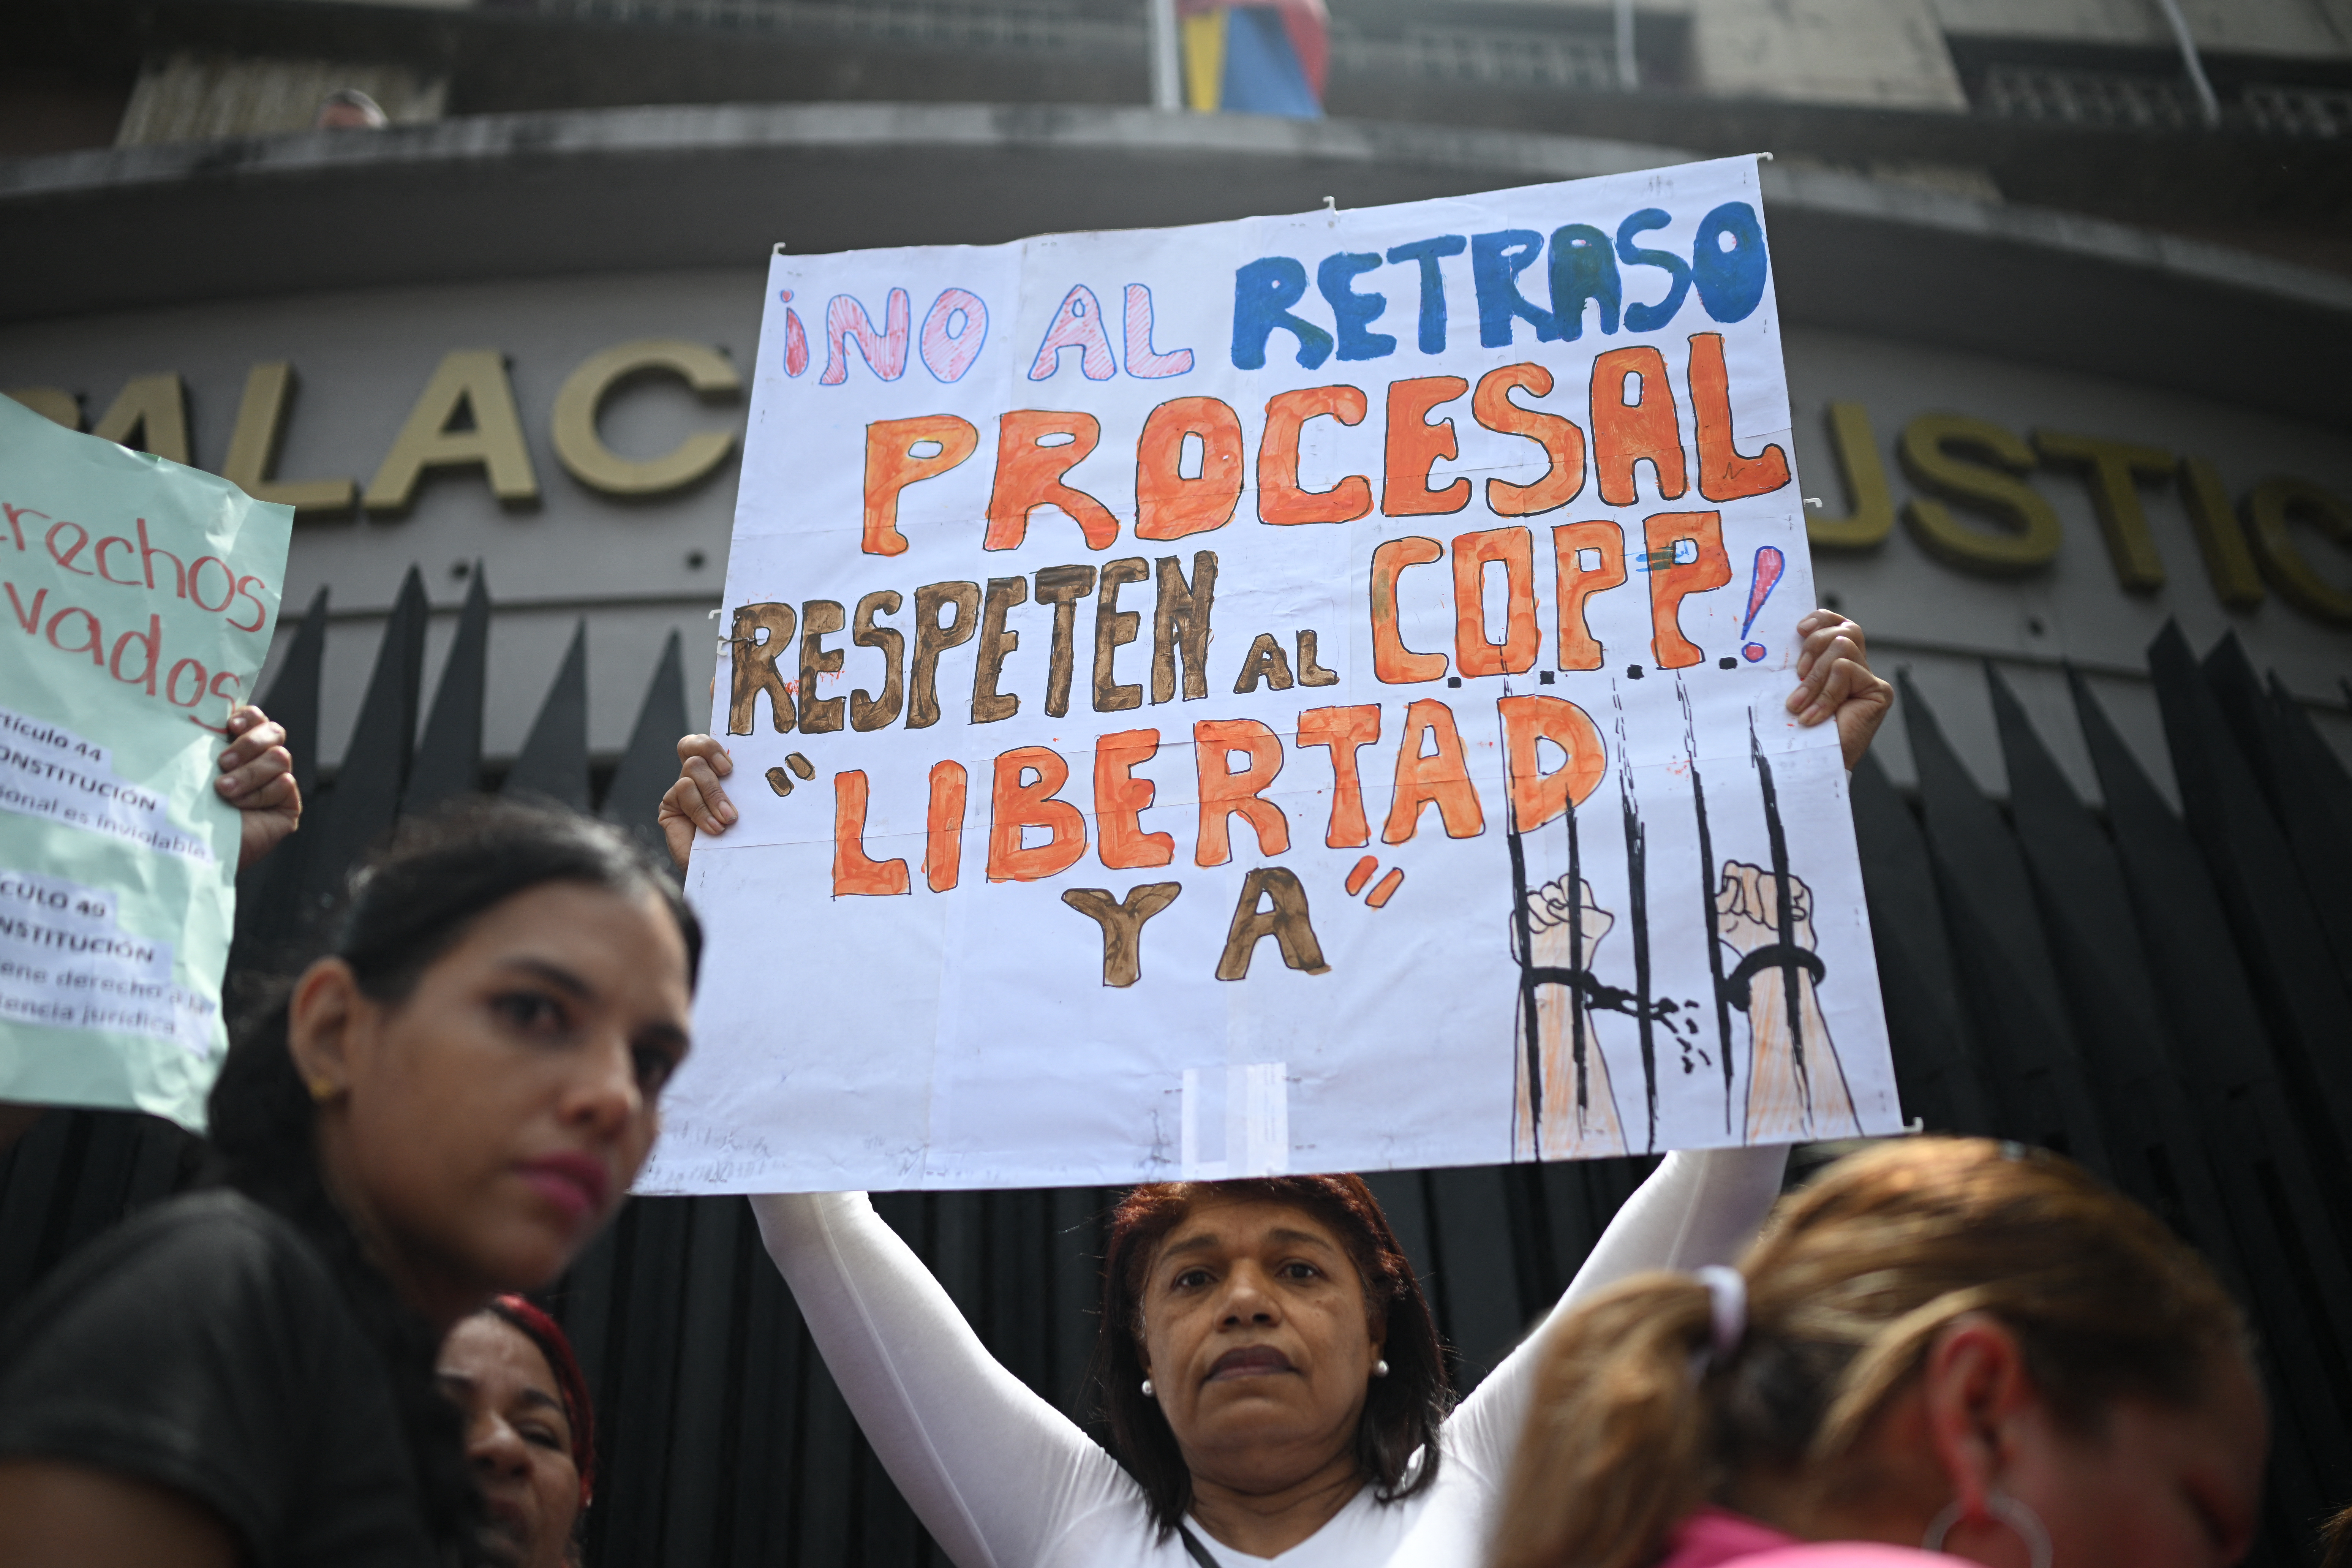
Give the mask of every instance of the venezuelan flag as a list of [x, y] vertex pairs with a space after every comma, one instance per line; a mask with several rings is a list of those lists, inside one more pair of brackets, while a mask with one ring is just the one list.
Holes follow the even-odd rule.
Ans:
[[1308, 118], [1320, 118], [1328, 55], [1328, 24], [1324, 0], [1181, 0], [1178, 6], [1188, 104], [1196, 112], [1235, 111]]

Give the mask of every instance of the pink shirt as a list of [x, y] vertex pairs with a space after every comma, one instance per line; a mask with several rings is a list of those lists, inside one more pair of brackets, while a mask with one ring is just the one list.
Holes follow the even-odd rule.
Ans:
[[1657, 1568], [1714, 1568], [1737, 1562], [1740, 1568], [1950, 1568], [1951, 1558], [1910, 1548], [1867, 1542], [1804, 1542], [1750, 1517], [1709, 1505], [1696, 1512], [1675, 1532]]

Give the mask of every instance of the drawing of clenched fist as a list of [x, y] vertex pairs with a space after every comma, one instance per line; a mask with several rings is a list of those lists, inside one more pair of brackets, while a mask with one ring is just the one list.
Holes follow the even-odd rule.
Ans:
[[1527, 895], [1528, 963], [1538, 978], [1534, 996], [1536, 1036], [1532, 1049], [1528, 1037], [1528, 1006], [1516, 1009], [1515, 1152], [1520, 1157], [1567, 1158], [1623, 1153], [1625, 1145], [1606, 1060], [1593, 1032], [1583, 984], [1593, 965], [1595, 951], [1615, 924], [1614, 917], [1598, 907], [1590, 881], [1579, 881], [1573, 897], [1565, 876], [1532, 890]]
[[1748, 1016], [1751, 1034], [1744, 1138], [1751, 1144], [1859, 1134], [1859, 1127], [1840, 1062], [1814, 992], [1825, 971], [1814, 950], [1813, 900], [1809, 887], [1792, 877], [1788, 881], [1785, 932], [1780, 878], [1759, 866], [1727, 861], [1716, 900], [1717, 936], [1740, 957], [1726, 982], [1729, 1001]]
[[1614, 927], [1614, 917], [1597, 907], [1590, 880], [1579, 881], [1579, 899], [1572, 901], [1567, 889], [1568, 879], [1564, 876], [1530, 891], [1527, 899], [1532, 962], [1540, 966], [1568, 966], [1571, 960], [1573, 940], [1569, 923], [1572, 909], [1577, 915], [1588, 965], [1592, 949]]
[[[1734, 861], [1725, 864], [1722, 885], [1717, 896], [1717, 931], [1722, 940], [1743, 956], [1779, 939], [1779, 879], [1761, 868]], [[1810, 951], [1815, 940], [1811, 921], [1812, 897], [1805, 883], [1791, 878], [1790, 889], [1794, 944]]]

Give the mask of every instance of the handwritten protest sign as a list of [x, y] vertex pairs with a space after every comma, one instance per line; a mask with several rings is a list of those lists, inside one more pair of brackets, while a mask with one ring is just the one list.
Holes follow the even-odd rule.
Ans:
[[9, 612], [0, 629], [0, 1100], [145, 1110], [201, 1131], [205, 1099], [226, 1044], [219, 992], [234, 921], [238, 816], [212, 788], [228, 713], [248, 695], [269, 644], [290, 532], [291, 509], [254, 501], [226, 480], [63, 428], [6, 399], [0, 402], [0, 574]]
[[1565, 1157], [1893, 1131], [1898, 1121], [1836, 737], [1784, 711], [1811, 584], [1761, 204], [1748, 159], [1464, 198], [1167, 230], [773, 259], [745, 459], [711, 727], [731, 748], [740, 824], [696, 848], [688, 888], [709, 926], [694, 1058], [671, 1091], [652, 1191], [1078, 1184]]

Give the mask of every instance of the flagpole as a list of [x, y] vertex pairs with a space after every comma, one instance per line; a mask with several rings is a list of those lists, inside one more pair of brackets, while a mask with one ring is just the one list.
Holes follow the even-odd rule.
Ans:
[[1176, 111], [1183, 108], [1182, 100], [1175, 0], [1147, 0], [1150, 27], [1150, 71], [1153, 107], [1160, 110]]

